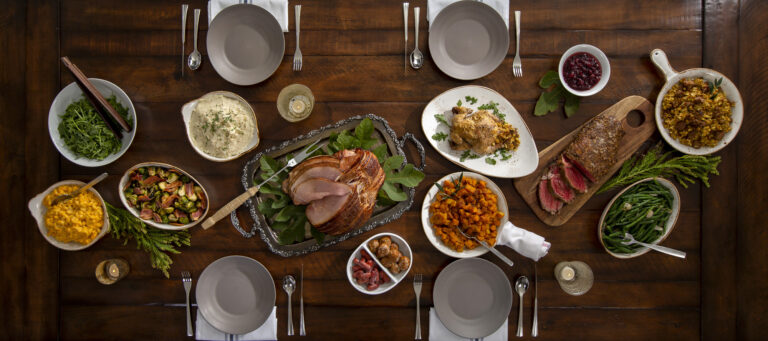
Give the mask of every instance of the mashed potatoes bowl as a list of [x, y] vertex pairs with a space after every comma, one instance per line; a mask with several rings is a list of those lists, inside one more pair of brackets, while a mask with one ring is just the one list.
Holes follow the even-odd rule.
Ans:
[[30, 212], [37, 222], [39, 230], [43, 237], [52, 245], [60, 249], [68, 251], [75, 251], [85, 249], [96, 243], [100, 239], [109, 231], [110, 226], [106, 206], [103, 199], [97, 191], [92, 188], [87, 191], [96, 196], [101, 206], [103, 214], [103, 223], [99, 232], [88, 244], [82, 244], [75, 242], [62, 242], [51, 236], [45, 223], [45, 216], [47, 209], [43, 202], [46, 196], [61, 186], [70, 185], [82, 186], [86, 184], [76, 180], [64, 180], [54, 184], [41, 193], [32, 198], [28, 204]]

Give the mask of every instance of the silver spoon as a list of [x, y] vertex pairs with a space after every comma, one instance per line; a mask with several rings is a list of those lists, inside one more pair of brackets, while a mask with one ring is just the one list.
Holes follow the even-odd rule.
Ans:
[[666, 247], [657, 245], [644, 243], [642, 242], [636, 241], [630, 233], [625, 233], [624, 239], [621, 243], [625, 245], [638, 244], [657, 251], [670, 255], [684, 259], [686, 256], [686, 252], [680, 251]]
[[202, 61], [202, 57], [197, 47], [197, 42], [199, 19], [201, 11], [200, 9], [194, 9], [194, 48], [193, 52], [189, 55], [188, 60], [188, 65], [191, 70], [195, 70], [198, 69]]
[[105, 172], [96, 178], [71, 193], [67, 194], [63, 194], [58, 196], [53, 199], [50, 206], [56, 205], [63, 201], [68, 200], [77, 196], [84, 191], [90, 188], [105, 179], [109, 175]]
[[518, 326], [516, 336], [521, 338], [523, 335], [523, 296], [529, 286], [529, 279], [525, 276], [519, 276], [515, 283], [515, 289], [519, 296], [520, 300], [519, 305], [518, 322]]
[[459, 226], [454, 226], [465, 238], [473, 240], [491, 252], [511, 267], [515, 264], [508, 258], [499, 251], [485, 242], [476, 238], [466, 234]]
[[282, 286], [284, 290], [288, 295], [288, 325], [287, 323], [288, 328], [287, 335], [291, 336], [294, 335], [294, 332], [292, 320], [292, 307], [291, 296], [294, 291], [296, 286], [296, 282], [294, 276], [288, 275], [283, 278], [283, 284]]
[[422, 52], [418, 49], [419, 39], [419, 22], [420, 10], [419, 6], [414, 8], [415, 22], [415, 47], [410, 56], [410, 64], [413, 69], [420, 69], [423, 65], [423, 56]]

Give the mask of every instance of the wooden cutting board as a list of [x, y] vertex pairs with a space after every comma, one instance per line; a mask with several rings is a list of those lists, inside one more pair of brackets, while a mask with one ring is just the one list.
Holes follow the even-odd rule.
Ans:
[[[621, 166], [653, 133], [656, 128], [654, 117], [654, 106], [646, 99], [640, 96], [628, 96], [594, 117], [605, 115], [612, 116], [621, 122], [625, 134], [621, 140], [617, 155], [617, 161], [603, 177], [596, 179], [596, 183], [589, 183], [586, 193], [576, 193], [574, 200], [567, 204], [555, 215], [550, 214], [542, 209], [538, 200], [537, 187], [545, 168], [549, 166], [566, 148], [573, 140], [583, 125], [578, 128], [543, 150], [539, 152], [539, 167], [530, 175], [514, 180], [514, 186], [536, 215], [546, 224], [552, 226], [559, 226], [567, 222]], [[635, 110], [641, 112], [644, 120], [639, 126], [633, 127], [628, 124], [626, 119], [628, 114]]]

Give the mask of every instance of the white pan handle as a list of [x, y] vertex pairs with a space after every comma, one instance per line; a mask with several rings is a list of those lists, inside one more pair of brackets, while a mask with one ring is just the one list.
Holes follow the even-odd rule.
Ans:
[[660, 49], [654, 49], [650, 55], [651, 60], [656, 66], [659, 70], [663, 72], [666, 81], [670, 81], [678, 72], [670, 65], [669, 61], [665, 52]]

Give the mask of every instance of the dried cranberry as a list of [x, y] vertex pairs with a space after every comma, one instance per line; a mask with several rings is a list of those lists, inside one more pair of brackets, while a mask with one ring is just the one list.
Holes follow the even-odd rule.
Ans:
[[581, 91], [588, 90], [595, 86], [600, 80], [602, 75], [602, 71], [600, 63], [597, 58], [590, 54], [585, 52], [580, 52], [572, 55], [567, 58], [561, 71], [563, 74], [566, 82], [570, 88]]

